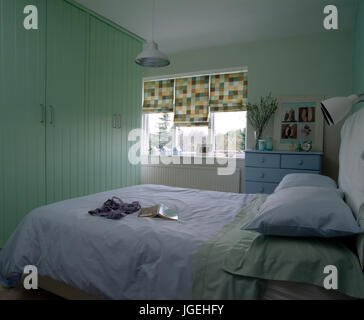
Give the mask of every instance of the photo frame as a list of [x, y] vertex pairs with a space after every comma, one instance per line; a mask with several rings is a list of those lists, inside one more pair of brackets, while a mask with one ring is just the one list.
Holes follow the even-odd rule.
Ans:
[[274, 118], [274, 140], [275, 150], [292, 151], [292, 147], [294, 144], [296, 150], [299, 143], [310, 141], [312, 144], [312, 152], [323, 152], [323, 141], [324, 121], [321, 109], [321, 102], [325, 98], [322, 96], [294, 96], [292, 97], [278, 97], [278, 108]]

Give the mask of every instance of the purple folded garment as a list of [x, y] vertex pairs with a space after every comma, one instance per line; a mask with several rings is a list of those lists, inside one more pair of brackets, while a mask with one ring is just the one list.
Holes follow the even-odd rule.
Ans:
[[117, 197], [113, 197], [113, 198], [106, 201], [101, 208], [96, 209], [88, 212], [92, 215], [95, 216], [104, 217], [110, 219], [117, 220], [129, 214], [135, 213], [141, 209], [140, 203], [136, 201], [130, 204], [124, 203], [121, 199]]

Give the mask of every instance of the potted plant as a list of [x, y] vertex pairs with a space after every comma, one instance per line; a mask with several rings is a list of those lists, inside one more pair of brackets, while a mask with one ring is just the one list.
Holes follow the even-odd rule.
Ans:
[[262, 137], [263, 132], [267, 125], [270, 119], [274, 114], [277, 110], [278, 106], [278, 102], [277, 99], [272, 97], [271, 93], [265, 97], [261, 97], [259, 104], [254, 104], [248, 103], [247, 108], [248, 113], [247, 115], [248, 121], [253, 128], [255, 129], [256, 149], [258, 148], [258, 142]]

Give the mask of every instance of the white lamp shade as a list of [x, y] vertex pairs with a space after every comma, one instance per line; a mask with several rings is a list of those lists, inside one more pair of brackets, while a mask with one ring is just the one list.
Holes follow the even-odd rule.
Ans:
[[352, 95], [348, 97], [338, 97], [329, 99], [322, 102], [321, 103], [322, 108], [321, 108], [324, 115], [326, 121], [330, 126], [335, 125], [343, 119], [344, 119], [347, 114], [351, 111], [353, 105], [359, 102], [359, 96], [355, 95]]
[[164, 67], [169, 65], [170, 63], [169, 59], [167, 55], [159, 51], [158, 46], [155, 42], [151, 41], [153, 42], [148, 42], [144, 47], [143, 51], [137, 56], [135, 62], [139, 65], [145, 67]]

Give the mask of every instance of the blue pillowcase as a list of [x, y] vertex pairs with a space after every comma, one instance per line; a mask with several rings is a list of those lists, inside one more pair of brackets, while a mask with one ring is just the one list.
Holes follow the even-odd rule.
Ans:
[[336, 189], [325, 188], [321, 187], [291, 187], [276, 192], [269, 196], [265, 202], [260, 208], [259, 212], [255, 218], [241, 228], [244, 230], [252, 230], [267, 235], [294, 237], [318, 237], [327, 238], [348, 236], [363, 233], [363, 231], [359, 226], [354, 217], [351, 210], [337, 193]]
[[337, 185], [335, 181], [329, 177], [317, 174], [299, 173], [292, 173], [294, 174], [289, 174], [285, 176], [275, 190], [275, 192], [285, 189], [293, 187], [304, 187], [302, 186], [322, 187], [332, 189], [337, 189]]

